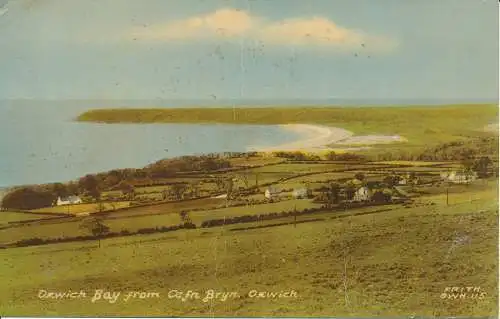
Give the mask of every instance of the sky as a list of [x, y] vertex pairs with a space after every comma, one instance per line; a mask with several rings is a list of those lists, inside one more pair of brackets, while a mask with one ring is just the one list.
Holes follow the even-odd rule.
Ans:
[[0, 0], [0, 99], [301, 99], [431, 99], [498, 100], [498, 10], [496, 0], [422, 0], [416, 1], [384, 0], [71, 0]]

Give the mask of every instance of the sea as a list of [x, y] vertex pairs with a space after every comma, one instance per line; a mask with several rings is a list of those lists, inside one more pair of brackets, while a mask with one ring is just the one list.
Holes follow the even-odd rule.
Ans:
[[333, 99], [325, 100], [185, 100], [178, 100], [124, 101], [118, 100], [0, 100], [0, 189], [20, 185], [70, 181], [90, 173], [96, 173], [118, 168], [140, 168], [164, 158], [216, 152], [243, 152], [252, 147], [270, 147], [294, 141], [300, 138], [298, 134], [274, 125], [178, 124], [105, 124], [76, 122], [75, 118], [85, 110], [111, 107], [138, 108], [161, 107], [166, 108], [189, 107], [294, 106], [313, 106], [342, 105], [347, 108], [362, 105], [407, 105], [426, 104], [430, 106], [438, 104], [448, 104], [443, 101], [392, 101], [344, 100]]

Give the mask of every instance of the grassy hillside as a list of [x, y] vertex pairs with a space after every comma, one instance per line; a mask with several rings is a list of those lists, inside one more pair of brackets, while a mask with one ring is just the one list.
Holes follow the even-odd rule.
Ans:
[[401, 134], [410, 140], [410, 144], [433, 143], [454, 140], [458, 137], [470, 134], [476, 136], [483, 127], [492, 122], [496, 122], [498, 115], [498, 108], [494, 105], [448, 105], [450, 106], [378, 107], [340, 107], [248, 108], [205, 108], [171, 109], [101, 109], [87, 111], [78, 117], [78, 121], [113, 123], [218, 123], [241, 124], [274, 124], [305, 123], [338, 126], [352, 131], [356, 134]]
[[[3, 261], [0, 267], [0, 313], [10, 315], [97, 315], [106, 316], [146, 314], [160, 316], [377, 316], [383, 317], [408, 315], [437, 316], [493, 316], [497, 310], [497, 259], [498, 225], [497, 186], [455, 194], [447, 207], [444, 194], [420, 198], [412, 208], [395, 207], [386, 212], [337, 218], [335, 214], [319, 215], [324, 220], [299, 224], [238, 231], [231, 227], [185, 230], [167, 234], [144, 235], [103, 240], [101, 249], [93, 241], [0, 250], [0, 257]], [[209, 301], [168, 299], [168, 294], [173, 290], [200, 292], [203, 297], [208, 289], [238, 293], [242, 298]], [[446, 287], [479, 286], [486, 294], [483, 299], [448, 300], [440, 298]], [[89, 295], [84, 299], [47, 300], [37, 298], [39, 289], [62, 292], [84, 290]], [[250, 290], [263, 291], [295, 290], [298, 298], [260, 299], [246, 297]], [[90, 302], [96, 288], [122, 293], [117, 302], [100, 301]], [[160, 298], [122, 300], [128, 291], [157, 292]]]

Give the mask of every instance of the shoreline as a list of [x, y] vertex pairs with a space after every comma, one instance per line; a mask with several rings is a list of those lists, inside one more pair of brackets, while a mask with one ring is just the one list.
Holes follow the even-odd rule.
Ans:
[[254, 146], [248, 147], [248, 150], [254, 150], [262, 152], [285, 151], [312, 151], [310, 152], [330, 150], [331, 148], [326, 146], [335, 142], [339, 142], [353, 136], [354, 133], [344, 129], [310, 124], [283, 124], [278, 126], [286, 130], [291, 131], [298, 134], [300, 136], [298, 140], [274, 146], [264, 147]]
[[336, 151], [354, 151], [368, 149], [373, 145], [380, 144], [386, 144], [398, 142], [408, 142], [407, 138], [397, 135], [356, 135], [352, 132], [341, 128], [310, 124], [283, 124], [279, 126], [285, 130], [292, 131], [299, 134], [299, 139], [295, 141], [274, 146], [265, 147], [253, 146], [247, 148], [248, 151], [270, 152], [281, 151], [298, 151], [313, 152]]

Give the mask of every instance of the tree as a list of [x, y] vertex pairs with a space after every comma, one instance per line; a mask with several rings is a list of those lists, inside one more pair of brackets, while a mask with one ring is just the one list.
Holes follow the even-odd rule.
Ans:
[[476, 160], [472, 166], [473, 169], [477, 172], [478, 176], [479, 177], [483, 178], [489, 176], [489, 169], [492, 163], [491, 159], [487, 156], [483, 156]]
[[223, 178], [219, 176], [217, 176], [215, 180], [216, 188], [217, 186], [217, 191], [221, 192], [222, 191], [225, 189], [225, 185], [224, 178]]
[[327, 194], [328, 203], [327, 207], [331, 207], [339, 202], [340, 189], [340, 185], [337, 183], [331, 183], [328, 190], [328, 196]]
[[175, 184], [171, 187], [171, 191], [172, 193], [176, 199], [176, 200], [180, 200], [183, 199], [184, 195], [187, 190], [187, 185], [183, 184]]
[[345, 186], [345, 192], [346, 200], [348, 200], [349, 201], [353, 199], [356, 191], [356, 185], [353, 183], [351, 182], [347, 182]]
[[360, 172], [356, 173], [354, 177], [358, 180], [360, 181], [364, 181], [365, 179], [365, 174], [364, 174]]
[[333, 161], [337, 159], [337, 154], [333, 151], [329, 152], [326, 156], [326, 159], [330, 161]]
[[79, 187], [90, 196], [94, 198], [96, 201], [100, 199], [100, 195], [101, 195], [99, 187], [99, 182], [96, 176], [91, 174], [89, 174], [79, 179]]
[[28, 210], [46, 207], [51, 207], [55, 199], [54, 195], [52, 191], [29, 187], [21, 187], [23, 188], [18, 188], [8, 193], [2, 198], [1, 207], [9, 209], [13, 209]]
[[249, 186], [249, 183], [248, 176], [247, 172], [244, 172], [241, 176], [241, 180], [242, 180], [245, 186], [245, 188], [247, 188], [248, 190]]
[[189, 188], [191, 192], [192, 197], [196, 198], [200, 197], [201, 183], [194, 182], [189, 185]]
[[182, 211], [179, 213], [182, 223], [186, 224], [185, 223], [191, 224], [192, 222], [192, 221], [190, 217], [190, 216], [187, 211]]
[[387, 200], [386, 199], [383, 192], [379, 190], [378, 190], [374, 192], [372, 196], [372, 200], [376, 203], [383, 203]]
[[135, 196], [135, 189], [133, 185], [129, 182], [125, 181], [121, 181], [117, 188], [130, 200], [133, 200]]
[[233, 194], [234, 186], [234, 182], [232, 178], [228, 178], [225, 183], [225, 189], [227, 196], [228, 200]]
[[101, 245], [101, 237], [106, 234], [110, 232], [110, 228], [102, 223], [101, 220], [93, 216], [93, 217], [90, 218], [85, 220], [84, 221], [80, 227], [86, 229], [95, 237], [97, 237], [98, 241], [98, 246], [100, 249]]
[[52, 191], [55, 197], [65, 197], [69, 195], [69, 192], [67, 186], [61, 183], [56, 183], [52, 185]]
[[73, 181], [71, 181], [66, 184], [66, 185], [63, 184], [65, 187], [67, 191], [67, 194], [70, 195], [74, 194], [78, 194], [78, 183]]
[[394, 175], [390, 175], [385, 177], [384, 176], [383, 182], [387, 187], [391, 188], [395, 186], [399, 181], [399, 176]]
[[390, 202], [392, 197], [392, 193], [391, 191], [386, 189], [387, 190], [378, 190], [373, 194], [371, 199], [375, 202], [378, 203], [385, 203]]
[[104, 183], [103, 188], [106, 189], [112, 188], [114, 186], [120, 183], [120, 179], [119, 176], [113, 174], [109, 174], [104, 178], [103, 185]]

